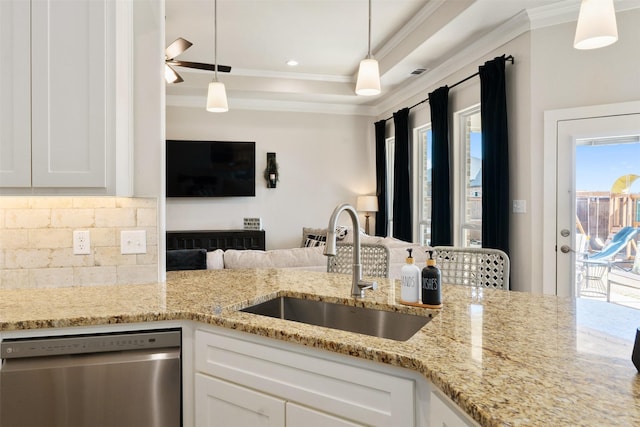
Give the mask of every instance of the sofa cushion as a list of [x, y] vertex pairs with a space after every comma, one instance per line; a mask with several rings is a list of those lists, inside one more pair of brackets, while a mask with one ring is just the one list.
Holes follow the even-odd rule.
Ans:
[[166, 251], [166, 271], [187, 270], [207, 269], [206, 249], [179, 249], [177, 250], [170, 250]]
[[318, 247], [283, 249], [276, 249], [267, 251], [253, 250], [237, 250], [229, 249], [224, 252], [224, 266], [228, 269], [253, 268], [291, 268], [322, 267], [326, 270], [327, 258], [323, 255], [324, 247]]
[[206, 253], [206, 257], [207, 269], [211, 270], [216, 269], [224, 269], [224, 251], [221, 249], [217, 249]]

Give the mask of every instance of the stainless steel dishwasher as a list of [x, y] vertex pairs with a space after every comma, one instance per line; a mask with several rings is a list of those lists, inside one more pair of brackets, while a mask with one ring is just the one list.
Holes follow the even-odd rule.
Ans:
[[155, 330], [130, 333], [80, 335], [43, 338], [4, 340], [0, 346], [2, 365], [0, 372], [0, 427], [73, 427], [77, 426], [106, 427], [181, 426], [181, 330]]

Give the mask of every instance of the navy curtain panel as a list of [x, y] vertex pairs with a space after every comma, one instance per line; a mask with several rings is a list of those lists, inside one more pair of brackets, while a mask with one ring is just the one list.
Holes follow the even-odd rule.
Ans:
[[502, 56], [490, 61], [479, 67], [479, 72], [481, 87], [481, 117], [482, 139], [482, 247], [499, 249], [509, 254], [509, 180], [507, 106], [506, 99], [505, 68], [506, 58]]
[[444, 86], [429, 94], [429, 101], [431, 113], [432, 139], [432, 170], [431, 193], [432, 197], [431, 220], [431, 246], [447, 246], [453, 244], [452, 231], [452, 224], [450, 180], [450, 156], [448, 110], [448, 98], [449, 88]]
[[376, 193], [378, 201], [378, 211], [375, 216], [375, 236], [387, 237], [388, 210], [387, 203], [387, 182], [386, 159], [386, 120], [380, 120], [374, 124], [375, 132], [376, 156]]
[[412, 238], [410, 178], [410, 152], [409, 125], [408, 121], [409, 113], [409, 108], [404, 108], [393, 114], [395, 133], [394, 179], [393, 196], [393, 237], [406, 241], [411, 242]]

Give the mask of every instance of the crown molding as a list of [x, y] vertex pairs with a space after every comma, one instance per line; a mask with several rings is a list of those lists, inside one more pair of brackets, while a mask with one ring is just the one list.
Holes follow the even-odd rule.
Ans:
[[427, 2], [406, 24], [377, 50], [374, 51], [374, 57], [381, 59], [390, 53], [396, 48], [415, 31], [432, 15], [445, 3], [445, 0], [433, 0]]
[[[434, 85], [468, 65], [481, 59], [494, 50], [526, 32], [530, 29], [529, 19], [526, 12], [522, 11], [506, 22], [493, 30], [485, 36], [459, 50], [451, 57], [438, 66], [420, 76], [409, 84], [383, 98], [375, 107], [377, 112], [375, 116], [380, 116], [403, 104], [420, 93], [432, 89]], [[509, 51], [504, 53], [508, 55]]]
[[[342, 115], [375, 116], [375, 109], [373, 106], [314, 102], [284, 101], [267, 99], [257, 99], [235, 98], [228, 96], [229, 111], [239, 110], [275, 111], [324, 114]], [[188, 96], [166, 95], [166, 106], [171, 107], [176, 107], [199, 108], [205, 109], [206, 101], [206, 96]]]

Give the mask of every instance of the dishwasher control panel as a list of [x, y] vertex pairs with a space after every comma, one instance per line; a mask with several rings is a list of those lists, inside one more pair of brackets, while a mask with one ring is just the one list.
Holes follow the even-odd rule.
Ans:
[[6, 339], [0, 345], [0, 355], [1, 359], [14, 358], [36, 357], [75, 354], [110, 352], [177, 347], [181, 346], [181, 334], [179, 330], [156, 330], [152, 331], [137, 331], [133, 333], [118, 333], [81, 335], [19, 339]]

